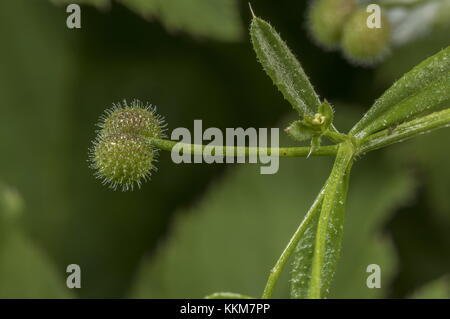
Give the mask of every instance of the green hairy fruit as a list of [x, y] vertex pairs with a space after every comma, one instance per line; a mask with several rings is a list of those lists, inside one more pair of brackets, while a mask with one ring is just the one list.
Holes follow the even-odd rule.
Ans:
[[120, 133], [102, 137], [96, 142], [93, 158], [98, 176], [103, 179], [105, 183], [110, 184], [114, 189], [121, 185], [123, 190], [133, 189], [134, 184], [140, 185], [141, 181], [146, 180], [150, 175], [151, 170], [154, 169], [153, 161], [155, 155], [150, 143], [140, 136], [126, 133]]
[[391, 31], [391, 27], [388, 19], [382, 14], [381, 17], [381, 28], [369, 28], [367, 25], [367, 20], [370, 14], [363, 9], [358, 9], [351, 17], [349, 21], [345, 24], [342, 41], [342, 49], [345, 56], [351, 61], [357, 64], [368, 65], [375, 63], [385, 56], [389, 51], [389, 47]]
[[[341, 251], [345, 216], [345, 209], [352, 167], [355, 161], [371, 151], [441, 128], [450, 127], [450, 75], [450, 47], [445, 48], [420, 63], [391, 86], [372, 106], [362, 118], [348, 133], [341, 133], [334, 124], [335, 112], [329, 101], [320, 98], [298, 60], [272, 25], [255, 15], [253, 11], [250, 34], [256, 57], [273, 83], [299, 116], [285, 130], [299, 145], [285, 147], [241, 146], [218, 145], [216, 150], [225, 150], [235, 156], [261, 154], [269, 154], [280, 157], [334, 156], [334, 162], [331, 171], [322, 188], [269, 273], [261, 298], [271, 298], [277, 283], [288, 262], [292, 262], [290, 294], [292, 298], [326, 298], [331, 287]], [[98, 135], [91, 150], [91, 165], [96, 171], [96, 175], [112, 188], [120, 187], [124, 190], [128, 190], [148, 179], [154, 167], [156, 149], [172, 152], [180, 141], [163, 139], [164, 124], [152, 108], [135, 100], [130, 106], [126, 101], [107, 112], [102, 118]], [[381, 28], [376, 28], [375, 22], [372, 29], [367, 25], [370, 14], [361, 8], [355, 10], [345, 24], [340, 44], [346, 56], [356, 63], [363, 64], [373, 63], [388, 51], [390, 39], [390, 24], [385, 17], [381, 16]], [[192, 144], [181, 142], [183, 155], [202, 155], [211, 145]], [[218, 292], [206, 298], [251, 298], [238, 293]], [[324, 10], [323, 6], [354, 2], [318, 0], [312, 10]], [[307, 142], [310, 146], [300, 145]]]
[[100, 125], [103, 131], [102, 133], [107, 135], [117, 133], [129, 133], [151, 138], [160, 137], [162, 134], [162, 122], [160, 118], [151, 107], [141, 105], [140, 101], [134, 101], [131, 106], [118, 107], [116, 106], [111, 110], [107, 111], [103, 121]]
[[120, 187], [123, 191], [132, 190], [136, 184], [140, 188], [142, 182], [148, 179], [155, 168], [154, 163], [157, 154], [157, 150], [151, 144], [152, 139], [157, 139], [163, 137], [164, 126], [161, 118], [156, 114], [154, 109], [147, 105], [143, 105], [140, 101], [135, 100], [129, 106], [125, 100], [122, 105], [115, 105], [102, 116], [99, 126], [101, 128], [90, 152], [91, 163], [91, 167], [97, 171], [96, 176], [101, 179], [113, 189]]
[[311, 34], [317, 43], [325, 48], [333, 49], [338, 47], [341, 39], [344, 26], [345, 23], [356, 8], [357, 4], [355, 0], [317, 0], [312, 2], [308, 15], [308, 19], [309, 21], [308, 26]]

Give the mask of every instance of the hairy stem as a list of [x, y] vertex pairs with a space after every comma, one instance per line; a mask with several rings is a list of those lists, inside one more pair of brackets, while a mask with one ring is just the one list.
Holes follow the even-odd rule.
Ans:
[[[215, 146], [216, 150], [220, 149], [222, 154], [232, 154], [235, 156], [242, 154], [246, 156], [255, 155], [269, 155], [278, 153], [278, 157], [307, 157], [311, 151], [311, 147], [288, 147], [274, 148], [252, 147]], [[199, 145], [182, 143], [175, 141], [160, 139], [151, 139], [151, 144], [162, 150], [171, 151], [175, 145], [179, 144], [182, 150], [193, 155], [202, 155], [206, 146], [211, 147], [211, 145]], [[336, 155], [338, 149], [338, 145], [331, 145], [329, 146], [323, 146], [313, 151], [310, 155], [313, 156], [331, 156]], [[210, 154], [214, 156], [214, 151]]]
[[435, 112], [423, 117], [418, 118], [401, 124], [395, 127], [382, 130], [367, 137], [361, 141], [358, 149], [357, 156], [379, 148], [395, 143], [403, 141], [407, 139], [433, 130], [450, 126], [450, 109], [446, 109], [441, 111]]
[[323, 134], [332, 140], [333, 142], [338, 143], [346, 141], [348, 138], [349, 137], [345, 134], [341, 133], [332, 125], [329, 130], [328, 130]]
[[[325, 189], [336, 186], [336, 188], [340, 180], [331, 178], [335, 175], [338, 177], [350, 169], [351, 163], [353, 156], [353, 148], [350, 141], [346, 141], [348, 142], [340, 144], [340, 156], [338, 155], [335, 166], [332, 173], [308, 212], [288, 243], [275, 265], [272, 269], [263, 292], [262, 298], [265, 299], [271, 298], [275, 286], [284, 268], [290, 257], [295, 250], [298, 244], [305, 232], [308, 226], [317, 215], [317, 214], [321, 214], [324, 205], [329, 206], [328, 204], [324, 203], [325, 197]], [[313, 274], [319, 280], [320, 282], [320, 274]], [[323, 219], [327, 220], [327, 215], [320, 218]], [[332, 199], [328, 198], [328, 202], [332, 202]], [[313, 292], [311, 298], [315, 297]]]
[[329, 229], [329, 224], [331, 223], [332, 215], [335, 211], [337, 198], [340, 188], [344, 195], [343, 198], [345, 199], [347, 191], [348, 181], [344, 183], [345, 176], [349, 174], [354, 156], [354, 149], [352, 144], [350, 141], [340, 144], [339, 150], [331, 173], [325, 187], [324, 194], [317, 230], [315, 246], [311, 273], [310, 286], [308, 298], [313, 299], [321, 299], [324, 293], [323, 288], [324, 282], [324, 266], [326, 259], [326, 254], [330, 254], [327, 244]]
[[320, 207], [322, 203], [324, 196], [324, 187], [321, 191], [308, 212], [288, 243], [275, 265], [272, 269], [269, 276], [265, 287], [263, 293], [262, 298], [267, 299], [271, 298], [274, 288], [287, 262], [292, 254], [295, 250], [306, 229], [309, 224], [315, 217], [320, 211]]

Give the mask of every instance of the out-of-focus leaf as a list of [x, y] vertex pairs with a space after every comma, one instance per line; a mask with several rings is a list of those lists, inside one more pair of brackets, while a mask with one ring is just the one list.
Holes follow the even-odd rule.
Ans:
[[[114, 102], [127, 98], [139, 98], [158, 106], [158, 112], [166, 117], [171, 127], [190, 127], [193, 118], [204, 117], [204, 126], [228, 127], [235, 122], [238, 113], [242, 125], [271, 122], [280, 115], [280, 109], [273, 112], [254, 112], [258, 108], [276, 104], [279, 97], [263, 77], [253, 76], [259, 71], [248, 48], [237, 46], [230, 50], [218, 50], [215, 45], [168, 36], [162, 28], [157, 28], [128, 12], [124, 6], [114, 6], [111, 14], [82, 6], [83, 30], [68, 30], [65, 25], [65, 8], [55, 6], [48, 1], [31, 0], [1, 0], [0, 5], [0, 36], [5, 44], [0, 52], [0, 113], [0, 169], [0, 178], [20, 189], [28, 205], [23, 220], [29, 238], [49, 255], [61, 270], [71, 263], [81, 264], [84, 284], [76, 293], [85, 298], [121, 298], [134, 275], [138, 261], [143, 254], [154, 249], [158, 237], [163, 233], [175, 207], [189, 203], [208, 187], [208, 180], [226, 166], [214, 165], [173, 165], [169, 153], [161, 153], [157, 167], [159, 171], [141, 191], [130, 193], [114, 192], [102, 186], [93, 176], [87, 162], [87, 154], [99, 115]], [[147, 41], [141, 34], [147, 34], [151, 41]], [[215, 112], [210, 112], [211, 104], [215, 106]], [[178, 183], [166, 183], [175, 179]], [[237, 85], [242, 91], [234, 90]]]
[[43, 251], [38, 247], [25, 235], [23, 230], [19, 223], [18, 219], [23, 207], [23, 202], [17, 191], [9, 187], [0, 185], [0, 269], [0, 298], [68, 298], [73, 297], [72, 293], [66, 285], [64, 275], [64, 269], [58, 272]]
[[71, 0], [49, 0], [52, 2], [56, 4], [73, 4], [71, 3], [85, 4], [92, 5], [100, 8], [104, 8], [110, 5], [110, 0], [75, 0], [77, 1]]
[[59, 272], [41, 249], [20, 231], [11, 231], [0, 245], [0, 298], [70, 298], [74, 296], [66, 285], [65, 269], [59, 269]]
[[420, 182], [421, 195], [417, 202], [401, 211], [392, 222], [389, 227], [394, 236], [395, 242], [401, 260], [402, 270], [395, 278], [395, 289], [393, 297], [401, 297], [405, 296], [424, 284], [435, 278], [445, 275], [449, 276], [450, 262], [450, 257], [447, 253], [450, 249], [450, 205], [448, 196], [450, 187], [450, 168], [448, 164], [449, 158], [448, 152], [445, 146], [450, 137], [450, 129], [446, 129], [421, 136], [393, 147], [390, 151], [392, 161], [397, 162], [399, 166], [414, 168], [415, 173]]
[[250, 29], [250, 34], [254, 49], [259, 60], [266, 72], [281, 92], [285, 98], [300, 115], [313, 115], [318, 109], [321, 103], [318, 96], [299, 62], [273, 27], [263, 20], [257, 17], [253, 17]]
[[[157, 18], [163, 23], [166, 28], [172, 31], [183, 31], [195, 36], [208, 38], [225, 41], [238, 41], [242, 36], [242, 29], [238, 7], [237, 0], [137, 0], [116, 0], [146, 19]], [[110, 0], [84, 0], [80, 1], [66, 0], [51, 0], [57, 3], [72, 3], [76, 2], [94, 5], [100, 7], [104, 7], [108, 5]]]
[[[331, 160], [316, 157], [314, 161], [302, 159], [281, 160], [279, 173], [272, 175], [259, 175], [256, 166], [239, 167], [213, 186], [197, 206], [179, 214], [165, 242], [161, 244], [157, 254], [144, 259], [130, 295], [134, 297], [149, 298], [202, 297], [214, 291], [237, 291], [254, 296], [261, 295], [269, 271], [316, 196], [325, 180], [330, 169]], [[408, 174], [391, 166], [387, 159], [375, 157], [355, 164], [349, 195], [342, 256], [331, 291], [332, 298], [345, 296], [365, 298], [375, 296], [383, 296], [395, 263], [391, 247], [379, 239], [379, 228], [394, 209], [411, 195], [413, 184]], [[367, 289], [366, 284], [366, 266], [372, 263], [379, 264], [383, 270], [383, 289]], [[287, 270], [279, 281], [275, 297], [289, 297]]]
[[352, 128], [351, 133], [360, 137], [364, 137], [376, 131], [387, 127], [393, 124], [409, 119], [418, 114], [438, 108], [450, 100], [450, 90], [447, 89], [450, 85], [450, 47], [447, 48], [430, 57], [415, 67], [396, 82], [377, 100], [371, 108], [357, 124]]
[[[161, 246], [154, 261], [150, 259], [144, 261], [132, 292], [132, 297], [202, 297], [214, 291], [238, 291], [247, 295], [260, 296], [270, 269], [281, 251], [312, 201], [326, 176], [320, 169], [330, 161], [319, 157], [317, 161], [287, 161], [281, 164], [279, 172], [274, 175], [260, 175], [256, 166], [239, 167], [210, 188], [209, 192], [198, 206], [186, 212], [180, 212], [166, 243]], [[302, 180], [314, 177], [318, 180], [307, 184]], [[282, 295], [288, 296], [286, 284]], [[294, 167], [301, 168], [296, 173]]]
[[450, 137], [450, 129], [444, 129], [444, 130], [421, 136], [407, 142], [398, 145], [391, 150], [391, 158], [402, 165], [415, 167], [421, 174], [424, 190], [428, 198], [429, 205], [434, 209], [428, 213], [434, 215], [438, 220], [438, 224], [445, 225], [450, 225], [450, 203], [448, 200], [448, 191], [450, 188], [450, 168], [448, 164], [449, 155], [447, 149], [443, 146]]
[[[4, 50], [0, 50], [0, 60], [6, 63], [0, 63], [0, 104], [0, 153], [9, 155], [0, 157], [0, 178], [7, 183], [16, 185], [29, 206], [31, 212], [24, 217], [24, 223], [32, 233], [36, 241], [47, 239], [47, 248], [60, 246], [61, 241], [54, 239], [64, 233], [63, 224], [71, 209], [66, 192], [68, 183], [67, 172], [68, 161], [67, 150], [71, 148], [66, 135], [68, 116], [66, 104], [68, 88], [73, 79], [74, 61], [68, 42], [77, 39], [75, 33], [68, 34], [64, 23], [57, 28], [53, 22], [59, 15], [59, 11], [45, 1], [8, 0], [0, 2], [0, 37], [5, 44]], [[20, 11], [21, 19], [16, 16]]]
[[450, 279], [447, 277], [443, 277], [432, 282], [428, 283], [423, 286], [419, 288], [413, 293], [408, 298], [421, 299], [450, 299]]

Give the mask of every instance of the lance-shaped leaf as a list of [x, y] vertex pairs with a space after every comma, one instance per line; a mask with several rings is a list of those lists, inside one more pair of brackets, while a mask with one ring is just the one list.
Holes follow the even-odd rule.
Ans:
[[356, 125], [351, 129], [350, 134], [355, 135], [362, 138], [372, 133], [395, 123], [399, 123], [425, 111], [429, 111], [443, 105], [442, 102], [449, 99], [450, 64], [450, 47], [447, 48], [427, 59], [415, 67], [396, 82], [376, 101], [372, 107]]
[[254, 16], [252, 20], [250, 31], [252, 43], [257, 56], [264, 69], [274, 83], [282, 93], [285, 98], [302, 117], [304, 114], [313, 115], [320, 106], [320, 100], [299, 62], [273, 27], [263, 20]]
[[399, 124], [404, 122], [419, 115], [424, 115], [431, 111], [441, 108], [450, 102], [450, 71], [437, 79], [426, 87], [395, 105], [391, 107], [389, 111], [386, 112], [369, 124], [361, 133], [365, 136], [391, 126], [395, 124]]
[[323, 190], [319, 195], [320, 205], [317, 206], [317, 211], [305, 231], [302, 238], [299, 242], [294, 257], [291, 277], [291, 298], [325, 298], [328, 292], [335, 272], [337, 262], [340, 255], [344, 217], [345, 203], [347, 195], [349, 176], [352, 163], [353, 153], [351, 146], [344, 143], [340, 146], [332, 172]]
[[400, 142], [413, 137], [438, 129], [450, 126], [450, 108], [448, 108], [443, 110], [429, 114], [423, 117], [418, 117], [411, 121], [405, 122], [392, 129], [386, 129], [373, 134], [367, 137], [360, 146], [359, 150], [359, 154], [363, 154], [368, 152], [391, 144]]

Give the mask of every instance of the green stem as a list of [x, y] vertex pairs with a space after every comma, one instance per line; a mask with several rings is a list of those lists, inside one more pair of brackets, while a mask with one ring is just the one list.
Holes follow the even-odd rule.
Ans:
[[429, 2], [435, 1], [437, 0], [423, 0], [407, 1], [395, 0], [391, 0], [389, 1], [379, 1], [377, 4], [381, 6], [381, 7], [388, 8], [403, 7], [410, 8], [425, 4]]
[[349, 138], [348, 137], [346, 134], [340, 133], [332, 124], [329, 129], [323, 134], [328, 137], [335, 143], [340, 143], [345, 141]]
[[435, 112], [423, 117], [418, 118], [401, 124], [393, 128], [389, 128], [370, 135], [361, 141], [356, 155], [361, 155], [373, 150], [395, 143], [400, 142], [407, 139], [433, 130], [450, 126], [450, 109], [446, 109], [441, 111]]
[[[277, 152], [279, 157], [306, 157], [309, 155], [311, 148], [309, 147], [292, 147], [270, 148], [248, 147], [217, 146], [216, 149], [221, 149], [222, 154], [232, 154], [235, 156], [243, 153], [245, 156], [256, 155], [270, 155]], [[182, 143], [175, 141], [160, 139], [151, 139], [151, 144], [162, 150], [169, 151], [177, 144], [181, 146], [183, 151], [193, 155], [202, 155], [204, 150], [207, 145], [199, 145]], [[337, 145], [321, 146], [311, 153], [312, 156], [331, 156], [336, 155], [338, 149]]]
[[[346, 175], [348, 176], [351, 167], [354, 154], [354, 149], [352, 144], [349, 140], [348, 142], [340, 144], [339, 150], [331, 173], [325, 187], [323, 200], [318, 224], [311, 273], [310, 286], [308, 298], [313, 299], [317, 299], [321, 298], [323, 293], [322, 285], [323, 269], [327, 251], [327, 239], [330, 221], [336, 204], [336, 195], [337, 197], [339, 187], [348, 187], [343, 185], [344, 181], [343, 180]], [[345, 193], [344, 197], [346, 197], [346, 188]]]
[[299, 226], [293, 235], [273, 268], [272, 268], [265, 287], [263, 292], [262, 299], [267, 299], [271, 298], [274, 288], [287, 262], [292, 254], [295, 250], [297, 246], [305, 231], [310, 223], [320, 211], [320, 207], [324, 197], [324, 187], [319, 194], [315, 201]]

